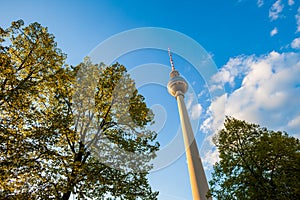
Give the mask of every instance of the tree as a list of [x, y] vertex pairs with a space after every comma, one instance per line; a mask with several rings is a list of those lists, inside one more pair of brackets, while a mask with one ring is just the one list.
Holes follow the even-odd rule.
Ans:
[[93, 198], [100, 199], [156, 199], [158, 193], [152, 191], [146, 177], [151, 167], [149, 161], [154, 158], [159, 145], [155, 140], [157, 134], [147, 129], [147, 125], [153, 122], [153, 115], [146, 105], [144, 97], [138, 93], [133, 81], [126, 72], [125, 67], [117, 63], [110, 66], [93, 64], [87, 59], [76, 67], [65, 65], [65, 56], [57, 46], [53, 35], [48, 33], [47, 29], [36, 22], [25, 27], [23, 21], [19, 20], [6, 29], [0, 28], [0, 120], [0, 199], [69, 199], [72, 193], [79, 199]]
[[214, 165], [214, 170], [210, 183], [211, 187], [210, 194], [218, 199], [272, 199], [299, 199], [300, 195], [300, 151], [300, 146], [299, 139], [288, 136], [287, 133], [278, 131], [271, 131], [256, 124], [252, 124], [230, 117], [226, 117], [224, 127], [217, 135], [214, 141], [220, 154], [220, 161]]

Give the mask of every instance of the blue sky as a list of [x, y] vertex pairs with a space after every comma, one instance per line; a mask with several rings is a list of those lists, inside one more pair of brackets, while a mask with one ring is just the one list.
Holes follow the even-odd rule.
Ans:
[[[296, 0], [209, 0], [175, 1], [167, 0], [137, 1], [106, 0], [98, 1], [32, 1], [5, 0], [1, 2], [0, 27], [7, 27], [14, 20], [23, 19], [26, 24], [36, 21], [49, 28], [49, 32], [54, 34], [59, 47], [68, 55], [67, 63], [74, 65], [78, 64], [102, 42], [114, 35], [135, 28], [151, 27], [164, 28], [181, 33], [197, 42], [206, 50], [204, 54], [210, 57], [215, 64], [215, 74], [208, 79], [197, 75], [197, 70], [194, 65], [183, 57], [174, 52], [174, 60], [175, 66], [191, 85], [185, 99], [192, 120], [197, 141], [208, 178], [213, 164], [217, 159], [218, 153], [211, 142], [211, 138], [217, 130], [221, 128], [224, 115], [232, 115], [238, 118], [257, 123], [275, 130], [284, 130], [294, 136], [299, 137], [300, 127], [300, 2]], [[125, 54], [116, 59], [123, 64], [133, 73], [135, 69], [143, 69], [149, 74], [136, 77], [143, 79], [147, 76], [152, 77], [162, 77], [154, 83], [150, 81], [139, 88], [140, 92], [146, 97], [148, 105], [152, 107], [156, 114], [157, 126], [151, 127], [159, 132], [159, 139], [163, 149], [173, 142], [180, 128], [175, 99], [168, 94], [164, 85], [168, 80], [168, 73], [169, 62], [166, 50], [158, 49], [145, 49]], [[187, 168], [184, 155], [177, 158], [173, 150], [168, 153], [175, 158], [162, 169], [158, 169], [150, 174], [149, 178], [154, 189], [159, 190], [160, 194], [159, 199], [191, 199]], [[217, 90], [224, 91], [216, 96], [212, 95]], [[178, 142], [178, 149], [183, 148]], [[127, 42], [135, 43], [134, 39]]]

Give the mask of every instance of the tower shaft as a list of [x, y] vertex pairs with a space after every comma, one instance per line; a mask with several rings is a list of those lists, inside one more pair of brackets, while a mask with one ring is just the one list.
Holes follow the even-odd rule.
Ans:
[[[209, 190], [208, 185], [202, 163], [199, 154], [198, 149], [193, 132], [187, 110], [185, 104], [184, 99], [184, 95], [188, 89], [188, 83], [181, 77], [179, 73], [175, 68], [173, 62], [172, 55], [169, 48], [168, 50], [172, 69], [170, 73], [170, 79], [168, 83], [168, 91], [172, 96], [176, 97], [180, 118], [185, 147], [189, 173], [192, 195], [194, 200], [207, 200], [206, 195]], [[208, 199], [211, 200], [211, 198]]]
[[206, 195], [209, 189], [208, 186], [205, 174], [201, 160], [199, 154], [196, 142], [191, 125], [187, 110], [184, 101], [184, 94], [180, 93], [176, 95], [176, 96], [182, 129], [182, 130], [184, 141], [186, 151], [186, 155], [190, 180], [191, 188], [192, 192], [193, 200], [207, 200]]

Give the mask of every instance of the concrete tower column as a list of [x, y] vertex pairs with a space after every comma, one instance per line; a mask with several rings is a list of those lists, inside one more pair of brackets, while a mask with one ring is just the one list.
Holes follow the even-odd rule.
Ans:
[[169, 49], [170, 61], [172, 68], [170, 75], [170, 79], [168, 83], [168, 90], [170, 94], [176, 98], [178, 104], [178, 108], [182, 129], [186, 153], [186, 157], [187, 161], [191, 187], [193, 198], [195, 200], [207, 200], [206, 195], [209, 189], [205, 174], [201, 160], [196, 142], [191, 125], [187, 110], [185, 104], [184, 99], [184, 95], [188, 89], [188, 85], [186, 81], [180, 76], [178, 71], [175, 70], [171, 54]]

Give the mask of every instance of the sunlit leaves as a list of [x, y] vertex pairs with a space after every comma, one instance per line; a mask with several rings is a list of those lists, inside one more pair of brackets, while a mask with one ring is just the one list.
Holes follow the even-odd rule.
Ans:
[[152, 122], [153, 115], [144, 102], [144, 97], [139, 94], [132, 79], [128, 75], [124, 66], [117, 63], [108, 67], [103, 64], [95, 65], [86, 58], [84, 62], [75, 67], [65, 65], [65, 55], [57, 47], [53, 35], [48, 33], [47, 29], [36, 22], [24, 27], [24, 21], [19, 20], [6, 29], [0, 28], [0, 125], [0, 198], [11, 199], [69, 199], [71, 192], [80, 199], [91, 198], [103, 199], [107, 196], [123, 199], [156, 199], [157, 193], [152, 191], [146, 178], [148, 172], [151, 168], [149, 161], [154, 158], [159, 145], [155, 141], [156, 133], [145, 129], [145, 125]]
[[[131, 195], [131, 200], [143, 195], [135, 192], [140, 187], [144, 192], [143, 199], [149, 195], [154, 197], [156, 193], [152, 193], [149, 187], [145, 177], [151, 168], [148, 162], [155, 157], [155, 151], [158, 150], [158, 144], [154, 142], [156, 137], [156, 133], [146, 130], [144, 126], [152, 121], [153, 117], [150, 110], [146, 105], [142, 96], [138, 94], [134, 82], [128, 75], [124, 66], [117, 63], [109, 66], [103, 64], [97, 65], [92, 64], [87, 57], [84, 62], [79, 65], [80, 69], [77, 74], [76, 78], [77, 82], [73, 98], [73, 107], [75, 123], [75, 128], [88, 151], [91, 152], [90, 159], [95, 159], [97, 163], [106, 166], [112, 174], [110, 180], [115, 180], [113, 185], [107, 191], [109, 195], [116, 196], [124, 196], [124, 190]], [[130, 176], [133, 172], [137, 176]], [[141, 178], [138, 178], [137, 174], [141, 174]], [[130, 189], [126, 189], [131, 183]], [[88, 169], [91, 160], [88, 159], [89, 164]], [[86, 192], [85, 195], [91, 194]]]
[[0, 62], [0, 104], [1, 108], [0, 115], [1, 165], [1, 188], [2, 194], [8, 198], [12, 195], [25, 195], [24, 198], [29, 198], [35, 196], [34, 185], [37, 189], [43, 180], [41, 171], [44, 167], [46, 160], [58, 159], [58, 151], [52, 145], [57, 144], [62, 141], [59, 136], [64, 129], [64, 120], [66, 124], [67, 110], [61, 106], [61, 102], [64, 101], [61, 88], [67, 87], [71, 80], [62, 80], [63, 76], [73, 73], [66, 67], [62, 68], [65, 56], [56, 46], [53, 35], [47, 33], [45, 28], [36, 23], [32, 24], [27, 27], [23, 27], [23, 21], [12, 22], [12, 26], [6, 29], [2, 29], [1, 40], [6, 42], [7, 46], [1, 43]]

